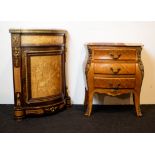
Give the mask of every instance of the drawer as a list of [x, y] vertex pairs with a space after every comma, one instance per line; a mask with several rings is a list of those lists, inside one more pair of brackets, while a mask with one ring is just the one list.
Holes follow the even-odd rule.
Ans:
[[112, 49], [108, 49], [104, 48], [106, 49], [94, 49], [94, 59], [99, 60], [103, 60], [101, 59], [106, 60], [136, 60], [136, 49], [134, 48], [120, 48]]
[[94, 77], [94, 87], [99, 88], [106, 88], [104, 89], [109, 88], [117, 89], [121, 88], [124, 89], [122, 88], [126, 89], [128, 88], [129, 89], [134, 88], [135, 84], [135, 78], [108, 78]]
[[21, 46], [48, 46], [53, 45], [62, 44], [64, 43], [64, 39], [63, 35], [54, 35], [56, 36], [52, 35], [44, 35], [38, 34], [40, 35], [34, 34], [30, 34], [32, 35], [21, 35]]
[[135, 63], [95, 63], [94, 66], [94, 73], [103, 74], [113, 74], [111, 75], [115, 74], [113, 75], [117, 74], [119, 75], [124, 74], [128, 75], [131, 74], [135, 74], [136, 68]]

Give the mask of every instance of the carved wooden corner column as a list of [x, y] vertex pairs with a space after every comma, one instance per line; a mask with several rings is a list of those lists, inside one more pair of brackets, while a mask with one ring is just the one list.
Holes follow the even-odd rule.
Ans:
[[20, 34], [14, 34], [13, 32], [12, 37], [12, 41], [11, 39], [12, 45], [12, 50], [13, 70], [14, 86], [14, 96], [15, 104], [14, 108], [15, 116], [19, 118], [25, 117], [24, 116], [24, 110], [22, 108], [21, 101], [22, 103], [21, 92], [22, 94], [21, 89], [21, 84], [22, 86], [21, 79], [21, 45]]
[[15, 100], [14, 109], [15, 118], [20, 119], [27, 115], [40, 115], [52, 113], [60, 110], [70, 105], [71, 105], [70, 98], [68, 94], [66, 83], [65, 67], [67, 47], [66, 41], [67, 35], [67, 31], [63, 30], [30, 30], [12, 29], [10, 30], [12, 41], [12, 49], [13, 67], [14, 89], [14, 98]]
[[94, 93], [98, 93], [105, 94], [113, 96], [121, 95], [122, 94], [133, 93], [133, 97], [137, 116], [142, 116], [142, 114], [140, 108], [140, 93], [143, 79], [144, 75], [144, 68], [141, 59], [141, 52], [143, 45], [139, 44], [133, 44], [113, 43], [89, 43], [91, 44], [87, 44], [89, 55], [86, 67], [86, 72], [85, 70], [87, 82], [87, 88], [85, 91], [85, 100], [84, 104], [85, 108], [85, 114], [86, 116], [90, 116], [92, 111], [92, 105], [93, 97]]

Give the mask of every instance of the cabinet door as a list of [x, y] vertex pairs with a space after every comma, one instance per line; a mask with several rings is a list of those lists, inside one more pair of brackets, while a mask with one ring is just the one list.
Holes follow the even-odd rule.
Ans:
[[63, 50], [56, 50], [40, 48], [36, 48], [32, 49], [33, 48], [26, 48], [28, 49], [23, 49], [22, 54], [22, 74], [23, 94], [23, 98], [24, 102], [26, 105], [28, 104], [32, 105], [37, 104], [45, 104], [45, 105], [53, 102], [54, 104], [55, 100], [62, 100], [64, 96], [64, 86], [62, 81], [62, 77], [64, 77], [64, 73], [63, 68], [64, 68], [63, 63], [64, 59]]

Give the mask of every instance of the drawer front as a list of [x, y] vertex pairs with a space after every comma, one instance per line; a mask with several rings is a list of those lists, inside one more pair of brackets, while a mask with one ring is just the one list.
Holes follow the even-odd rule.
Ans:
[[102, 74], [106, 74], [110, 75], [108, 74], [116, 75], [116, 74], [120, 75], [124, 74], [128, 75], [132, 74], [131, 75], [135, 74], [136, 68], [135, 63], [95, 63], [94, 68], [94, 73]]
[[116, 48], [118, 49], [94, 49], [94, 59], [99, 60], [103, 60], [101, 59], [106, 60], [106, 59], [109, 60], [136, 60], [136, 49], [134, 48], [118, 48], [120, 49]]
[[34, 34], [30, 35], [21, 35], [21, 46], [45, 46], [52, 45], [63, 44], [64, 42], [64, 37], [62, 36], [55, 35], [57, 36], [51, 35], [37, 35]]
[[130, 89], [135, 87], [135, 78], [107, 78], [95, 77], [94, 80], [94, 87], [99, 88], [106, 88], [104, 89], [108, 88], [117, 89], [121, 88], [124, 89], [122, 88], [126, 89], [126, 88]]

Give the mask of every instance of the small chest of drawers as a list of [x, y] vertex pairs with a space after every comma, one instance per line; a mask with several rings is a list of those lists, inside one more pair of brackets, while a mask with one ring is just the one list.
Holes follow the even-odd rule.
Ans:
[[88, 43], [87, 46], [89, 52], [89, 56], [86, 67], [86, 72], [87, 86], [85, 100], [85, 105], [86, 109], [85, 114], [86, 116], [90, 116], [92, 111], [92, 102], [94, 93], [100, 93], [107, 94], [113, 96], [115, 96], [128, 93], [132, 93], [136, 111], [137, 116], [142, 116], [142, 114], [140, 108], [140, 94], [142, 82], [144, 74], [144, 68], [141, 59], [141, 52], [143, 45], [139, 44], [128, 44], [116, 43], [118, 44], [112, 43]]

